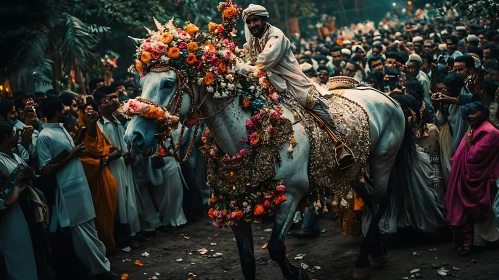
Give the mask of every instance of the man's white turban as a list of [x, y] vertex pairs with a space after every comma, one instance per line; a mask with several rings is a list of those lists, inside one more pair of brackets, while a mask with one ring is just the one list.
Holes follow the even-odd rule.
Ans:
[[[247, 18], [254, 15], [258, 16], [269, 17], [269, 14], [265, 7], [264, 7], [260, 5], [251, 4], [244, 10], [243, 11], [243, 16], [242, 14], [243, 21], [246, 22]], [[248, 28], [245, 22], [244, 26], [245, 37], [248, 42], [252, 36]]]
[[243, 13], [242, 17], [244, 21], [250, 16], [255, 15], [260, 16], [269, 17], [269, 14], [265, 7], [264, 7], [260, 5], [250, 4], [244, 11], [243, 9]]

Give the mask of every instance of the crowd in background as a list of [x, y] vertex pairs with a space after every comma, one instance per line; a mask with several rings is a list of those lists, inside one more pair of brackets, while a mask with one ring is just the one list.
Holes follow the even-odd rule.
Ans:
[[[140, 248], [140, 241], [156, 233], [186, 224], [183, 208], [183, 182], [179, 164], [173, 158], [142, 157], [130, 154], [123, 139], [128, 121], [118, 111], [121, 102], [140, 95], [141, 89], [133, 75], [126, 75], [106, 87], [104, 79], [89, 82], [90, 96], [52, 90], [32, 93], [16, 92], [11, 96], [3, 95], [0, 104], [0, 279], [87, 279], [88, 274], [97, 279], [116, 279], [116, 275], [111, 272], [108, 256], [118, 251]], [[395, 233], [398, 228], [412, 228], [428, 234], [450, 226], [461, 255], [469, 254], [472, 247], [499, 240], [499, 235], [492, 205], [497, 193], [496, 183], [499, 176], [499, 114], [498, 110], [499, 56], [499, 32], [491, 28], [492, 21], [471, 22], [458, 19], [431, 19], [427, 17], [408, 21], [387, 17], [375, 28], [373, 24], [360, 24], [317, 38], [292, 40], [295, 55], [304, 73], [324, 87], [331, 76], [347, 76], [367, 84], [398, 101], [404, 112], [411, 131], [412, 160], [406, 164], [407, 184], [394, 190], [392, 202], [380, 226], [384, 233]]]

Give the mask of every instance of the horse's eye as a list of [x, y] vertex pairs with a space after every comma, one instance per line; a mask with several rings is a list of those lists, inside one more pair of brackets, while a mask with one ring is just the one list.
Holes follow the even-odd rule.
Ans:
[[162, 88], [165, 89], [174, 87], [173, 86], [173, 82], [166, 82], [164, 83]]

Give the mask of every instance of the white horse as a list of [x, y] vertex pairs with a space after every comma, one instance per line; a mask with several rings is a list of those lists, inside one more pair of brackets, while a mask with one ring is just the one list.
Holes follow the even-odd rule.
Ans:
[[[371, 89], [358, 90], [350, 89], [344, 91], [344, 96], [356, 102], [363, 107], [369, 116], [370, 136], [369, 176], [372, 180], [373, 187], [357, 182], [352, 182], [352, 186], [363, 199], [373, 214], [372, 222], [368, 232], [361, 244], [360, 253], [355, 263], [353, 273], [354, 279], [367, 279], [370, 274], [370, 262], [375, 267], [383, 266], [386, 262], [386, 253], [383, 247], [378, 224], [387, 206], [389, 188], [395, 184], [390, 178], [392, 169], [403, 168], [398, 164], [394, 166], [405, 135], [405, 118], [401, 109], [393, 100], [381, 93]], [[279, 151], [282, 161], [276, 168], [276, 178], [285, 180], [287, 201], [281, 204], [276, 212], [273, 231], [268, 246], [270, 257], [278, 263], [286, 279], [309, 279], [305, 270], [293, 266], [287, 259], [284, 241], [298, 205], [309, 189], [309, 180], [308, 167], [310, 152], [310, 143], [302, 123], [295, 123], [294, 128], [294, 136], [298, 144], [294, 147], [293, 158], [288, 157], [287, 149], [289, 144], [285, 143]], [[193, 83], [189, 84], [194, 93], [194, 104], [201, 105], [200, 111], [205, 116], [210, 116], [205, 122], [221, 151], [229, 155], [234, 155], [246, 146], [238, 140], [247, 136], [245, 121], [251, 117], [249, 112], [243, 110], [237, 102], [232, 102], [227, 98], [214, 98], [202, 88]], [[172, 99], [177, 100], [183, 93], [180, 116], [184, 116], [189, 112], [191, 101], [189, 95], [178, 90], [178, 79], [175, 71], [168, 70], [163, 72], [150, 72], [142, 78], [142, 98], [166, 107]], [[135, 153], [154, 153], [157, 146], [157, 134], [160, 128], [158, 123], [154, 120], [134, 115], [126, 131], [125, 140]], [[232, 229], [235, 235], [239, 252], [241, 266], [245, 279], [255, 279], [255, 262], [251, 224], [240, 220]], [[291, 121], [294, 117], [290, 110], [283, 108], [283, 115]], [[400, 154], [405, 153], [402, 148]]]

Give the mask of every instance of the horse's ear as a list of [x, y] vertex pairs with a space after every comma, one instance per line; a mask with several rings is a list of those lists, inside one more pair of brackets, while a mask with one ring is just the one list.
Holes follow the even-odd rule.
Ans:
[[128, 36], [136, 46], [140, 46], [140, 45], [142, 41], [141, 39], [136, 38], [129, 36]]

